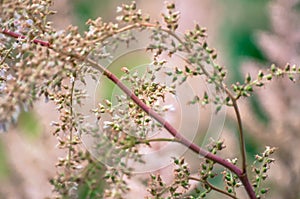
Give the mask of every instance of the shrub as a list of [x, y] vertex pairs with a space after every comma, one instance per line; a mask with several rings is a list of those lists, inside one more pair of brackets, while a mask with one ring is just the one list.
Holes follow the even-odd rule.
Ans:
[[[58, 198], [124, 198], [126, 193], [134, 187], [130, 179], [134, 176], [136, 165], [149, 163], [143, 159], [142, 149], [151, 150], [157, 142], [178, 143], [198, 155], [195, 161], [199, 161], [199, 170], [196, 176], [192, 174], [183, 154], [179, 157], [173, 157], [174, 175], [172, 182], [166, 182], [159, 173], [152, 172], [146, 181], [148, 194], [146, 198], [203, 198], [212, 192], [218, 192], [232, 198], [238, 198], [237, 189], [244, 189], [250, 198], [260, 198], [270, 190], [262, 184], [267, 178], [267, 173], [274, 160], [272, 156], [276, 148], [266, 146], [265, 151], [255, 156], [255, 161], [250, 168], [246, 160], [245, 137], [238, 101], [251, 95], [257, 87], [261, 87], [274, 79], [286, 76], [294, 82], [296, 74], [300, 72], [300, 68], [287, 64], [284, 68], [273, 65], [266, 71], [259, 71], [256, 77], [247, 74], [244, 81], [230, 85], [226, 83], [227, 70], [217, 63], [217, 55], [216, 50], [208, 46], [206, 29], [196, 24], [194, 28], [181, 35], [177, 31], [180, 14], [173, 3], [166, 3], [167, 12], [162, 15], [165, 24], [154, 21], [138, 9], [135, 2], [117, 7], [117, 22], [105, 22], [100, 18], [87, 21], [88, 31], [80, 34], [77, 27], [69, 26], [65, 31], [57, 31], [46, 17], [56, 13], [50, 9], [51, 0], [33, 1], [26, 0], [22, 1], [5, 1], [1, 3], [1, 29], [0, 96], [0, 128], [4, 131], [17, 121], [21, 111], [30, 109], [36, 101], [42, 98], [55, 104], [60, 115], [58, 122], [52, 122], [53, 134], [58, 140], [58, 147], [67, 152], [66, 157], [58, 159], [57, 174], [50, 181]], [[199, 81], [204, 79], [206, 86], [202, 94], [197, 94], [192, 98], [182, 103], [197, 107], [215, 107], [215, 115], [227, 107], [234, 110], [239, 134], [240, 158], [225, 159], [219, 153], [225, 149], [225, 140], [213, 140], [204, 148], [185, 137], [185, 132], [181, 132], [164, 117], [173, 114], [175, 108], [169, 99], [178, 97], [179, 90], [188, 85], [191, 78]], [[119, 65], [120, 71], [112, 72], [101, 63], [112, 58], [117, 50], [143, 38], [138, 34], [146, 34], [150, 38], [144, 52], [151, 55], [151, 63], [141, 71], [129, 66]], [[109, 79], [123, 92], [101, 101], [87, 113], [82, 109], [88, 101], [88, 84], [96, 82], [102, 75]], [[81, 147], [85, 141], [82, 137], [90, 139], [86, 150]], [[221, 175], [223, 185], [213, 184]], [[192, 186], [193, 182], [200, 184], [196, 188]], [[155, 138], [150, 136], [156, 132]], [[168, 131], [169, 135], [163, 134]]]

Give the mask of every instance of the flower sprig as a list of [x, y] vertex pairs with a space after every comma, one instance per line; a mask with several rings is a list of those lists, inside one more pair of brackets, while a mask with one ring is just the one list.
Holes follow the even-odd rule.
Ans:
[[271, 164], [274, 163], [275, 159], [271, 157], [274, 153], [276, 150], [276, 148], [274, 147], [266, 146], [265, 151], [259, 155], [256, 155], [255, 157], [255, 161], [253, 165], [253, 170], [255, 174], [254, 181], [253, 179], [253, 184], [257, 198], [261, 198], [264, 195], [268, 193], [269, 189], [267, 188], [262, 187], [262, 184], [268, 177], [267, 173], [270, 169]]
[[[187, 164], [184, 159], [185, 158], [173, 158], [173, 162], [175, 167], [174, 170], [174, 178], [172, 182], [168, 184], [163, 181], [160, 175], [151, 175], [151, 178], [150, 178], [148, 191], [153, 198], [183, 198], [185, 194], [185, 192], [189, 189], [190, 185], [189, 182], [190, 170]], [[149, 195], [148, 199], [152, 198]]]
[[238, 99], [241, 97], [246, 97], [250, 96], [253, 92], [254, 91], [254, 87], [261, 87], [265, 85], [273, 79], [276, 78], [281, 78], [285, 76], [289, 76], [288, 77], [292, 82], [296, 82], [297, 77], [300, 73], [300, 67], [293, 65], [288, 64], [283, 68], [279, 67], [274, 64], [272, 64], [270, 68], [269, 68], [267, 72], [265, 72], [261, 70], [258, 72], [257, 77], [253, 79], [249, 73], [246, 76], [243, 84], [239, 83], [239, 82], [235, 84], [232, 85], [232, 88], [236, 95], [235, 98]]

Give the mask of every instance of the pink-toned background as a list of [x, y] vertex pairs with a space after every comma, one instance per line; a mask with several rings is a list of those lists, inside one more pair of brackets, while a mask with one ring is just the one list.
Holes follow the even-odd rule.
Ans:
[[[300, 95], [300, 89], [299, 82], [293, 83], [286, 79], [280, 79], [258, 90], [256, 95], [263, 109], [269, 117], [269, 122], [265, 123], [258, 117], [247, 99], [239, 101], [245, 129], [251, 142], [262, 151], [264, 145], [278, 146], [276, 161], [269, 174], [270, 180], [267, 185], [271, 188], [271, 194], [266, 198], [299, 198], [298, 187], [300, 183], [300, 159], [298, 154], [300, 138], [300, 107], [299, 103]], [[0, 198], [25, 199], [38, 199], [51, 196], [52, 188], [48, 181], [56, 172], [55, 164], [59, 156], [63, 156], [64, 152], [56, 148], [56, 139], [51, 135], [49, 124], [52, 120], [57, 120], [58, 115], [51, 103], [46, 104], [42, 101], [36, 104], [33, 112], [38, 122], [37, 136], [28, 136], [21, 125], [10, 130], [8, 134], [0, 134], [1, 152], [6, 159], [0, 179]], [[282, 67], [287, 61], [293, 64], [299, 64], [300, 41], [299, 32], [300, 28], [299, 13], [295, 7], [297, 0], [274, 0], [267, 4], [265, 13], [269, 18], [269, 30], [257, 29], [253, 28], [253, 35], [268, 61], [264, 63], [250, 57], [240, 58], [239, 65], [242, 73], [248, 72], [255, 75], [259, 69], [270, 63], [275, 63]], [[181, 15], [179, 32], [183, 32], [187, 29], [192, 29], [195, 22], [208, 28], [209, 44], [217, 49], [219, 63], [228, 67], [229, 71], [234, 70], [231, 66], [236, 61], [229, 54], [230, 45], [221, 31], [227, 25], [238, 23], [239, 17], [244, 18], [247, 12], [256, 13], [255, 9], [249, 11], [250, 7], [244, 7], [236, 1], [228, 1], [227, 5], [215, 0], [190, 0], [180, 1], [175, 1]], [[59, 29], [63, 29], [69, 24], [80, 24], [80, 18], [86, 17], [81, 13], [77, 14], [75, 5], [80, 1], [54, 0], [53, 8], [59, 12], [53, 17], [54, 25]], [[236, 134], [233, 127], [225, 123], [222, 134], [227, 147], [224, 156], [231, 158], [239, 155]], [[105, 20], [113, 19], [115, 8], [121, 1], [99, 1], [98, 3], [86, 1], [85, 4], [94, 4], [92, 14], [96, 16], [103, 16]], [[158, 20], [165, 4], [161, 0], [138, 1], [138, 6]], [[140, 186], [139, 179], [144, 177], [138, 176], [131, 181], [132, 191], [126, 198], [135, 198], [136, 194], [146, 193], [144, 187]], [[187, 154], [187, 160], [191, 166], [192, 172], [196, 173], [199, 161], [195, 155]], [[172, 177], [171, 168], [165, 168], [160, 171], [166, 181], [170, 181]], [[234, 115], [228, 108], [226, 122], [233, 123]], [[200, 120], [205, 125], [209, 124], [209, 117], [204, 117]], [[211, 198], [215, 198], [219, 195], [212, 195]], [[261, 22], [254, 20], [253, 24]]]

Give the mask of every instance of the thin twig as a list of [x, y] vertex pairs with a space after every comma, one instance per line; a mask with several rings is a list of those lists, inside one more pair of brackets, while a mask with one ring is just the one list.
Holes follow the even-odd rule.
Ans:
[[68, 156], [68, 168], [70, 172], [70, 170], [71, 162], [70, 162], [72, 154], [73, 146], [72, 141], [73, 143], [73, 96], [75, 85], [75, 76], [73, 80], [72, 77], [71, 78], [71, 84], [70, 101], [70, 117], [72, 118], [70, 122], [70, 130], [69, 139]]
[[137, 141], [136, 145], [137, 144], [149, 144], [151, 142], [179, 142], [180, 144], [180, 141], [174, 138], [152, 138], [154, 139], [141, 140]]
[[230, 98], [232, 102], [232, 104], [234, 109], [238, 124], [239, 132], [240, 145], [240, 149], [242, 157], [242, 170], [245, 175], [247, 173], [246, 168], [246, 154], [245, 143], [243, 130], [241, 117], [239, 109], [237, 104], [237, 100], [235, 98], [227, 88], [226, 90], [225, 90], [227, 94]]
[[9, 54], [12, 50], [12, 48], [10, 48], [6, 53], [3, 58], [0, 62], [0, 66], [1, 65], [5, 62], [6, 58], [10, 55]]
[[[3, 30], [0, 30], [0, 34], [1, 33], [5, 35], [15, 38], [19, 38], [24, 39], [27, 37], [23, 35], [6, 29]], [[50, 43], [49, 42], [38, 39], [33, 39], [33, 41], [32, 39], [33, 43], [41, 45], [41, 46], [50, 47]]]
[[226, 195], [234, 199], [237, 199], [237, 197], [233, 195], [232, 195], [229, 193], [213, 185], [206, 180], [204, 180], [197, 178], [193, 177], [189, 177], [190, 180], [198, 181], [207, 185], [213, 190], [225, 195]]

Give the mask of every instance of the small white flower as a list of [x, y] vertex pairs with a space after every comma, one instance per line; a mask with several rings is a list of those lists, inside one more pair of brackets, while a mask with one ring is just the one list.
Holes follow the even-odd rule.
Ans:
[[76, 79], [72, 76], [71, 75], [70, 81], [71, 85], [75, 80]]
[[54, 33], [53, 34], [52, 36], [55, 38], [56, 38], [64, 33], [64, 31], [62, 30], [60, 30]]
[[6, 84], [4, 83], [0, 83], [0, 92], [4, 91], [6, 87]]
[[[78, 170], [84, 169], [83, 168], [83, 166], [81, 165], [76, 165], [75, 169], [76, 168]], [[77, 188], [76, 189], [77, 191]]]
[[123, 10], [121, 6], [118, 6], [116, 9], [117, 14], [118, 13], [122, 12], [122, 10]]
[[119, 15], [121, 16], [117, 16], [116, 19], [118, 21], [122, 21], [123, 20], [123, 16]]
[[175, 111], [176, 109], [173, 104], [171, 104], [163, 106], [163, 110], [166, 111]]
[[6, 69], [1, 69], [0, 72], [0, 77], [2, 77], [2, 79], [5, 75]]
[[30, 25], [31, 27], [33, 24], [33, 20], [29, 19], [25, 21], [27, 22], [26, 23]]
[[29, 44], [27, 43], [23, 43], [22, 46], [22, 50], [25, 50], [29, 48]]
[[89, 29], [88, 33], [87, 31], [87, 36], [89, 37], [93, 35], [94, 35], [95, 31], [95, 27], [94, 26], [90, 26]]
[[54, 67], [55, 66], [55, 62], [53, 61], [49, 61], [48, 64], [49, 67]]
[[9, 80], [13, 80], [14, 78], [10, 73], [7, 77], [8, 82]]
[[14, 42], [12, 47], [15, 49], [17, 48], [19, 44], [16, 42]]
[[27, 103], [23, 103], [22, 106], [24, 111], [27, 112], [29, 111], [29, 107]]
[[8, 124], [3, 122], [0, 122], [0, 132], [6, 132], [8, 128]]
[[11, 117], [13, 123], [16, 123], [21, 111], [20, 110], [19, 106], [17, 106], [15, 111], [12, 115], [12, 119]]
[[17, 59], [21, 58], [22, 53], [18, 53], [16, 56]]
[[104, 124], [103, 127], [105, 129], [109, 128], [113, 123], [109, 121], [104, 121], [103, 124]]
[[59, 126], [59, 123], [55, 121], [51, 121], [50, 124], [50, 126]]
[[15, 10], [14, 14], [14, 18], [17, 20], [19, 20], [21, 17], [21, 15], [17, 12]]

